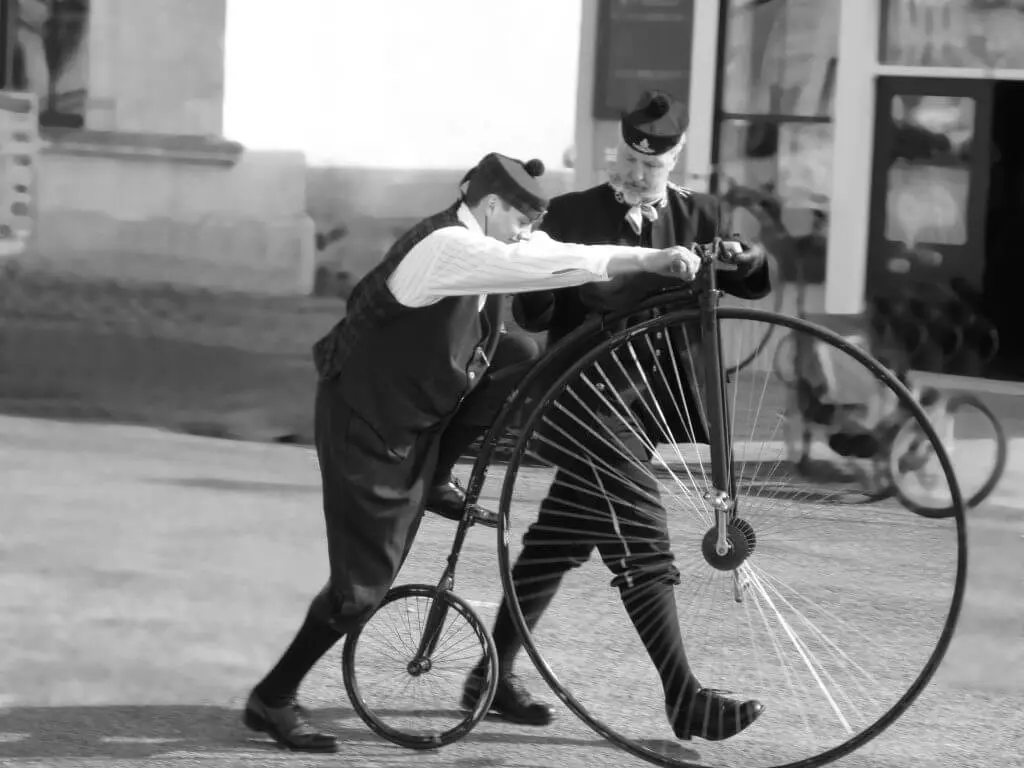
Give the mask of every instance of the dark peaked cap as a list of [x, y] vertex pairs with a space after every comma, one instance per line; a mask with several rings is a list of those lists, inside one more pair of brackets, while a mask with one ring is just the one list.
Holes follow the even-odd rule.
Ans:
[[679, 143], [688, 126], [689, 119], [687, 106], [664, 91], [648, 90], [643, 93], [632, 110], [623, 114], [621, 121], [622, 136], [628, 146], [637, 151], [649, 155], [660, 155], [667, 152]]
[[525, 163], [497, 153], [489, 153], [473, 168], [469, 170], [463, 178], [461, 184], [468, 182], [472, 191], [480, 193], [479, 197], [488, 194], [494, 194], [524, 214], [532, 218], [538, 217], [546, 211], [549, 201], [538, 179], [546, 171], [543, 162], [538, 159], [533, 159]]

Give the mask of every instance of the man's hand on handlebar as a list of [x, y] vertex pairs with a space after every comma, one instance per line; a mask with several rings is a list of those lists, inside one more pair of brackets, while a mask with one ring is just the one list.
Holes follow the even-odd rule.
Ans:
[[722, 266], [738, 270], [742, 273], [747, 273], [759, 267], [764, 260], [764, 253], [760, 246], [750, 246], [736, 240], [722, 240], [720, 244], [718, 264]]
[[762, 263], [764, 256], [761, 248], [748, 246], [740, 240], [718, 240], [705, 245], [696, 244], [691, 248], [675, 246], [652, 253], [643, 258], [643, 268], [645, 272], [677, 278], [691, 283], [698, 275], [705, 260], [713, 260], [716, 267], [727, 270], [738, 270], [742, 273], [756, 268]]
[[701, 258], [691, 250], [682, 246], [674, 246], [656, 252], [644, 257], [644, 271], [679, 278], [690, 283], [695, 279], [702, 265]]

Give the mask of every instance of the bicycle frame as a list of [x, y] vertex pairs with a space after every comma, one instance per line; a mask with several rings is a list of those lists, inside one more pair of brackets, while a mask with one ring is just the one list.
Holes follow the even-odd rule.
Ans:
[[721, 358], [721, 342], [718, 309], [722, 293], [716, 286], [716, 271], [721, 264], [717, 258], [721, 240], [716, 240], [708, 246], [695, 246], [705, 266], [698, 277], [699, 316], [701, 327], [701, 350], [704, 366], [709, 446], [711, 455], [713, 491], [705, 495], [715, 513], [716, 551], [719, 556], [725, 556], [729, 552], [728, 525], [736, 516], [736, 486], [733, 472], [730, 421], [725, 395], [726, 371]]
[[[414, 659], [410, 664], [410, 670], [414, 667], [422, 672], [429, 667], [429, 660], [437, 646], [447, 613], [449, 607], [442, 601], [434, 599], [425, 621], [423, 636]], [[469, 530], [476, 522], [471, 511], [471, 505], [467, 503], [466, 510], [458, 524], [451, 548], [446, 562], [446, 566], [437, 585], [438, 592], [454, 592], [456, 567]]]

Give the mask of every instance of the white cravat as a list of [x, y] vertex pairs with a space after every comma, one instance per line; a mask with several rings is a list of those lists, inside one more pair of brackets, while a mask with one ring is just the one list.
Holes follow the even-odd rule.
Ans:
[[[659, 215], [658, 209], [665, 206], [667, 199], [663, 197], [653, 201], [642, 201], [631, 206], [627, 212], [625, 217], [631, 227], [637, 235], [641, 235], [643, 220], [656, 221]], [[628, 205], [629, 204], [620, 190], [615, 190], [616, 198], [618, 202]]]

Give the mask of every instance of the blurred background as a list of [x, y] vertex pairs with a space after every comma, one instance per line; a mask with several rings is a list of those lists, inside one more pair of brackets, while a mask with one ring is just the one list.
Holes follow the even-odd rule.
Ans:
[[766, 306], [805, 313], [849, 333], [868, 327], [905, 351], [913, 369], [935, 375], [1024, 381], [1024, 348], [1015, 333], [1014, 295], [1023, 275], [1012, 224], [1024, 210], [1024, 157], [1016, 139], [1024, 128], [1024, 3], [1019, 0], [491, 0], [289, 0], [0, 0], [0, 410], [10, 413], [151, 423], [203, 434], [289, 441], [308, 440], [312, 376], [309, 348], [344, 312], [344, 298], [402, 230], [453, 200], [460, 176], [488, 150], [545, 161], [551, 194], [601, 183], [616, 140], [617, 116], [647, 87], [663, 87], [689, 103], [692, 123], [675, 181], [724, 196], [734, 230], [763, 242], [776, 257], [783, 280]]

